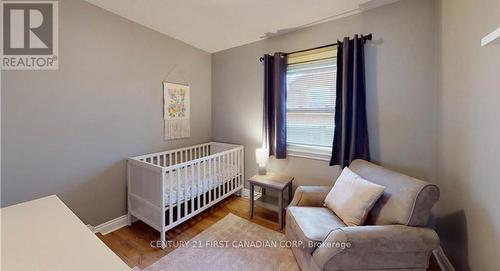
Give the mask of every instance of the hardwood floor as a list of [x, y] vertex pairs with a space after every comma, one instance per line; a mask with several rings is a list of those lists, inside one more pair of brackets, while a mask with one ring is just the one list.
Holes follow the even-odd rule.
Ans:
[[[96, 235], [126, 263], [132, 268], [136, 266], [142, 269], [152, 264], [176, 248], [168, 248], [164, 250], [151, 247], [151, 242], [159, 240], [160, 236], [157, 231], [140, 221], [134, 223], [129, 227], [125, 227], [106, 235]], [[175, 228], [167, 232], [167, 240], [172, 241], [188, 241], [230, 213], [248, 219], [248, 200], [237, 196], [231, 196], [221, 202], [215, 206], [198, 215]], [[253, 222], [273, 230], [278, 230], [277, 214], [271, 211], [255, 206]]]
[[[127, 227], [122, 228], [106, 235], [96, 235], [126, 263], [132, 268], [136, 266], [142, 269], [152, 264], [175, 249], [176, 248], [168, 248], [164, 250], [151, 247], [151, 242], [159, 240], [159, 233], [155, 230], [142, 222], [138, 221]], [[167, 240], [172, 241], [188, 241], [230, 213], [248, 219], [248, 209], [249, 203], [247, 199], [235, 196], [231, 196], [218, 204], [175, 228], [167, 232]], [[278, 230], [277, 214], [271, 211], [255, 206], [253, 222], [273, 230]], [[432, 256], [429, 270], [440, 270]]]

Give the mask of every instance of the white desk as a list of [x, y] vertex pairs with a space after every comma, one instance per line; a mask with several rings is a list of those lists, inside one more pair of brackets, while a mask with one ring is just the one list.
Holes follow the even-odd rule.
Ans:
[[1, 265], [0, 270], [5, 271], [98, 271], [102, 270], [111, 271], [130, 271], [129, 267], [92, 233], [56, 195], [47, 197], [7, 207], [1, 209], [0, 213], [1, 229]]

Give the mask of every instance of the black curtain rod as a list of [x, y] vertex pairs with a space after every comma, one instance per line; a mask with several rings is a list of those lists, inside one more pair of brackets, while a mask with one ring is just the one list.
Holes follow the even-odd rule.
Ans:
[[[303, 52], [311, 50], [320, 49], [327, 47], [333, 46], [337, 46], [338, 45], [338, 41], [337, 43], [329, 44], [321, 46], [308, 49], [300, 50], [287, 53], [285, 53], [285, 55], [289, 55], [291, 54]], [[365, 42], [368, 40], [372, 40], [372, 35], [371, 33], [367, 35], [361, 35]], [[260, 62], [261, 62], [265, 59], [262, 57], [259, 58]]]

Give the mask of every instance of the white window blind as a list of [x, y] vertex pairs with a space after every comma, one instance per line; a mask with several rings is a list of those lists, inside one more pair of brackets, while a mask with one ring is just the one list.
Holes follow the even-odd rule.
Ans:
[[302, 52], [296, 59], [292, 54], [289, 58], [287, 72], [287, 145], [298, 146], [327, 150], [331, 150], [334, 130], [334, 122], [336, 95], [336, 66], [335, 49], [331, 48], [329, 52], [325, 53], [325, 49], [319, 54], [312, 49], [312, 53]]

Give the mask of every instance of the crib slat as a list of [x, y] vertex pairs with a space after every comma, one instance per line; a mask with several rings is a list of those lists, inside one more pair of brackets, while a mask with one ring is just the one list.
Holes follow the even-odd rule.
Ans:
[[227, 173], [226, 175], [227, 189], [227, 193], [228, 193], [232, 190], [231, 187], [232, 174], [231, 171], [232, 157], [231, 153], [232, 152], [228, 153], [227, 161], [227, 165], [226, 169]]
[[235, 175], [233, 171], [233, 170], [235, 167], [235, 154], [236, 153], [232, 152], [230, 154], [231, 159], [230, 160], [231, 169], [230, 184], [230, 191], [234, 190], [235, 186]]
[[233, 170], [232, 172], [233, 166], [233, 157], [232, 152], [231, 152], [227, 154], [228, 158], [226, 159], [228, 160], [227, 165], [228, 163], [227, 172], [227, 191], [228, 193], [232, 191], [233, 189], [232, 190], [233, 184], [232, 186], [233, 174]]
[[221, 158], [221, 167], [222, 185], [221, 189], [222, 193], [221, 196], [225, 195], [226, 191], [226, 170], [227, 154], [223, 154]]
[[211, 202], [217, 198], [218, 178], [217, 171], [218, 167], [217, 162], [217, 157], [215, 157], [213, 163], [213, 197], [211, 201], [209, 202]]
[[217, 162], [217, 157], [215, 157], [213, 163], [213, 192], [213, 199], [216, 199], [217, 197], [218, 178], [217, 171], [218, 167]]
[[222, 162], [223, 160], [222, 166], [223, 164], [224, 169], [222, 172], [222, 174], [224, 185], [222, 189], [223, 189], [224, 193], [224, 195], [228, 193], [228, 187], [226, 186], [230, 185], [228, 183], [228, 173], [229, 173], [227, 169], [228, 168], [229, 158], [229, 153], [225, 154], [224, 154], [223, 158]]
[[[203, 185], [205, 189], [202, 191], [209, 191], [209, 187], [208, 182], [209, 182], [209, 178], [206, 174], [207, 171], [206, 170], [207, 162], [209, 161], [205, 161], [204, 163], [203, 161], [203, 173], [204, 179], [203, 177], [204, 183], [201, 185]], [[204, 204], [202, 205], [206, 205], [207, 203], [207, 197], [204, 192]], [[198, 205], [201, 207], [201, 204]]]
[[222, 156], [219, 156], [218, 163], [218, 172], [217, 170], [218, 176], [218, 194], [217, 198], [219, 198], [221, 195], [222, 191], [221, 187], [222, 181], [222, 173], [221, 175], [222, 167]]
[[218, 183], [218, 191], [217, 198], [221, 196], [221, 182], [222, 184], [221, 176], [222, 166], [222, 162], [221, 160], [222, 156], [219, 156], [218, 159], [217, 167]]
[[[184, 175], [182, 179], [183, 179], [184, 187], [184, 213], [183, 217], [186, 216], [187, 216], [188, 212], [188, 175], [188, 166], [185, 166], [184, 169]], [[191, 189], [193, 189], [192, 186]]]
[[224, 154], [222, 157], [222, 185], [223, 183], [222, 190], [222, 195], [225, 195], [227, 192], [227, 185], [226, 187], [227, 179], [227, 158], [228, 154]]
[[219, 157], [215, 157], [214, 166], [214, 175], [215, 179], [214, 184], [214, 199], [218, 199], [220, 179], [219, 168], [220, 168], [219, 161], [220, 161], [219, 159], [220, 155]]
[[210, 188], [211, 184], [213, 183], [212, 180], [212, 159], [209, 159], [208, 162], [208, 179], [209, 177], [208, 186], [208, 202], [209, 204], [212, 200], [212, 188]]
[[[204, 191], [203, 187], [204, 186], [200, 185], [201, 178], [202, 179], [200, 170], [200, 166], [201, 162], [197, 163], [197, 166], [198, 180], [196, 183], [197, 193], [196, 198], [197, 196], [197, 206], [196, 210], [200, 208], [200, 195], [202, 191]], [[194, 208], [194, 203], [192, 204], [193, 208]], [[194, 180], [194, 175], [193, 178]]]
[[[172, 194], [173, 186], [173, 176], [172, 171], [169, 171], [169, 176], [168, 180], [169, 190], [169, 224], [170, 226], [173, 222], [173, 211], [172, 202], [173, 192]], [[171, 161], [171, 156], [170, 159]]]
[[196, 198], [196, 194], [194, 193], [198, 193], [198, 189], [194, 184], [195, 165], [194, 164], [191, 168], [191, 193], [190, 197], [191, 207], [191, 213], [195, 212], [194, 211], [194, 199]]
[[229, 162], [229, 157], [230, 153], [226, 153], [228, 154], [224, 155], [224, 162], [223, 164], [224, 168], [223, 172], [224, 180], [224, 194], [227, 194], [229, 191], [229, 178], [228, 180], [229, 174], [228, 168]]
[[176, 171], [177, 175], [177, 188], [176, 192], [177, 198], [176, 198], [177, 216], [177, 220], [181, 219], [180, 218], [180, 190], [181, 174], [181, 170], [179, 167]]

